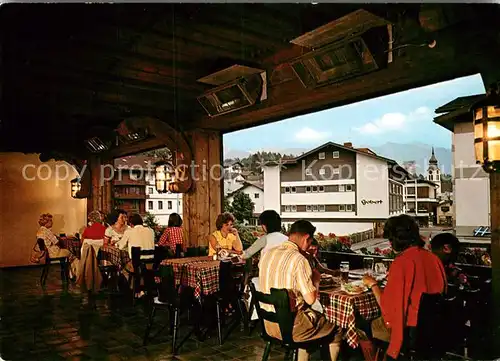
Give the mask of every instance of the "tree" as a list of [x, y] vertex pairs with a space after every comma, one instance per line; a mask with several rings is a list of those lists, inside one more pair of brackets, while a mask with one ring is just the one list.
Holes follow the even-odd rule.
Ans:
[[237, 192], [234, 196], [232, 204], [229, 206], [232, 208], [232, 212], [235, 217], [239, 222], [250, 221], [253, 215], [254, 208], [254, 204], [248, 194], [241, 192]]
[[225, 197], [223, 203], [223, 212], [227, 212], [232, 213], [233, 211], [233, 210], [232, 206], [227, 197]]

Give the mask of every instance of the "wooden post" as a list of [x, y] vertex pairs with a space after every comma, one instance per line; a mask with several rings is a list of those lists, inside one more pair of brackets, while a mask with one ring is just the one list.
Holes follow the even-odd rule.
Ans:
[[491, 249], [492, 271], [492, 303], [491, 305], [493, 326], [491, 332], [492, 337], [491, 342], [493, 354], [492, 355], [495, 359], [500, 357], [500, 272], [500, 173], [490, 173], [490, 199], [491, 221]]
[[113, 209], [112, 204], [112, 180], [110, 180], [113, 173], [112, 169], [113, 161], [108, 160], [104, 161], [97, 157], [93, 157], [88, 161], [92, 177], [91, 186], [91, 191], [90, 196], [87, 200], [87, 206], [88, 212], [95, 210], [99, 210], [107, 214]]
[[183, 210], [184, 220], [183, 225], [188, 236], [188, 246], [207, 246], [207, 237], [211, 232], [215, 231], [215, 223], [217, 215], [221, 213], [222, 205], [222, 166], [221, 161], [222, 157], [221, 134], [218, 132], [196, 130], [189, 133], [188, 137], [191, 141], [191, 146], [193, 153], [193, 163], [190, 170], [193, 177], [193, 186], [189, 193], [183, 195]]

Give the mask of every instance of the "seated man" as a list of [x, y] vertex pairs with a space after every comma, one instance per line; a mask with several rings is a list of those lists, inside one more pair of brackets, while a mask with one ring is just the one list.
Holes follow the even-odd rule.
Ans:
[[127, 249], [131, 258], [132, 256], [132, 247], [139, 247], [143, 250], [154, 250], [155, 247], [154, 242], [154, 232], [151, 228], [143, 226], [143, 221], [142, 217], [138, 214], [132, 214], [129, 220], [130, 227], [124, 233], [122, 238], [117, 244], [118, 248], [123, 249]]
[[[266, 234], [258, 239], [248, 248], [243, 253], [242, 258], [247, 260], [251, 258], [260, 251], [262, 256], [271, 249], [281, 244], [289, 238], [281, 232], [281, 219], [278, 213], [273, 210], [266, 210], [259, 215], [259, 222], [263, 230]], [[257, 290], [259, 290], [259, 284], [258, 277], [251, 278], [251, 281]], [[256, 311], [254, 310], [251, 319], [256, 320], [258, 319]], [[251, 297], [249, 294], [248, 303], [251, 304]]]
[[[293, 332], [294, 341], [298, 342], [316, 339], [335, 333], [335, 339], [330, 345], [331, 360], [336, 360], [339, 354], [342, 335], [339, 329], [333, 324], [329, 323], [324, 315], [315, 311], [310, 307], [317, 300], [319, 292], [315, 285], [319, 284], [320, 273], [312, 270], [307, 258], [301, 253], [309, 249], [316, 229], [311, 223], [305, 220], [298, 220], [291, 227], [289, 239], [278, 246], [265, 253], [260, 260], [259, 269], [259, 284], [261, 292], [269, 294], [272, 288], [289, 290], [290, 297], [297, 310]], [[265, 321], [266, 332], [273, 337], [282, 338], [278, 324]], [[299, 350], [299, 361], [307, 360], [308, 356], [306, 350]], [[269, 305], [262, 304], [263, 309], [272, 312], [273, 308]]]

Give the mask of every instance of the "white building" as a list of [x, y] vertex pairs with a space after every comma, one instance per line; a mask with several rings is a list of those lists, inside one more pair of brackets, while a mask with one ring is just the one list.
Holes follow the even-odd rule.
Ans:
[[182, 218], [182, 194], [176, 193], [157, 193], [154, 180], [154, 175], [152, 173], [146, 176], [147, 185], [146, 186], [146, 193], [147, 197], [146, 202], [146, 211], [154, 215], [160, 225], [166, 226], [168, 224], [168, 220], [171, 213], [178, 213]]
[[225, 161], [224, 162], [224, 167], [225, 173], [234, 174], [241, 174], [243, 169], [243, 164], [239, 161], [227, 160]]
[[264, 190], [265, 196], [264, 209], [275, 209], [281, 216], [284, 224], [289, 224], [299, 219], [309, 219], [317, 228], [318, 232], [344, 235], [373, 230], [391, 216], [403, 213], [404, 209], [403, 194], [404, 181], [408, 173], [394, 161], [377, 155], [369, 149], [354, 149], [351, 143], [339, 144], [329, 142], [292, 160], [285, 162], [283, 166], [276, 164], [267, 164], [264, 168]]
[[474, 95], [476, 96], [460, 97], [438, 108], [435, 112], [440, 115], [435, 118], [434, 122], [453, 132], [452, 139], [453, 165], [452, 169], [454, 209], [454, 225], [457, 236], [472, 236], [475, 229], [481, 226], [490, 226], [490, 194], [489, 175], [475, 162], [474, 136], [472, 116], [469, 110], [472, 104], [485, 95]]
[[256, 225], [258, 217], [264, 210], [264, 188], [259, 184], [247, 182], [246, 181], [242, 183], [241, 182], [241, 186], [226, 195], [228, 203], [232, 204], [234, 197], [237, 192], [241, 192], [248, 195], [251, 200], [254, 204], [254, 208], [253, 213], [254, 218], [250, 222], [250, 224]]
[[426, 227], [431, 226], [437, 223], [437, 207], [439, 203], [437, 196], [438, 185], [430, 180], [424, 179], [409, 179], [405, 181], [404, 193], [405, 203], [405, 213], [416, 218], [421, 227]]

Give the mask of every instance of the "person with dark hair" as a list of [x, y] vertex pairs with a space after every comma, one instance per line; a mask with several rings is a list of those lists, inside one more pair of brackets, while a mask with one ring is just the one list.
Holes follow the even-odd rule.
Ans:
[[391, 217], [385, 224], [384, 231], [384, 238], [388, 238], [394, 250], [398, 253], [390, 268], [386, 286], [383, 293], [376, 280], [372, 276], [366, 275], [362, 278], [365, 285], [372, 290], [381, 308], [383, 318], [372, 321], [372, 329], [374, 337], [390, 342], [387, 351], [387, 355], [395, 360], [400, 354], [406, 327], [416, 327], [420, 301], [422, 294], [443, 294], [446, 290], [446, 275], [442, 263], [438, 257], [423, 247], [425, 243], [421, 239], [418, 225], [413, 217], [406, 215]]
[[262, 255], [269, 250], [279, 245], [289, 238], [281, 232], [281, 219], [278, 213], [273, 210], [266, 210], [259, 215], [259, 222], [263, 230], [266, 234], [258, 239], [247, 249], [243, 253], [243, 259], [248, 259], [260, 251]]
[[[261, 292], [269, 295], [272, 288], [279, 289], [287, 289], [291, 298], [291, 307], [295, 308], [296, 314], [293, 329], [293, 338], [295, 342], [304, 342], [331, 335], [335, 337], [330, 346], [330, 354], [331, 360], [336, 360], [339, 353], [342, 334], [334, 324], [328, 322], [325, 316], [311, 308], [317, 299], [319, 294], [318, 288], [320, 277], [319, 272], [312, 269], [307, 259], [303, 253], [310, 248], [316, 229], [311, 223], [305, 220], [299, 220], [292, 224], [288, 240], [263, 254], [259, 266], [259, 284]], [[281, 339], [281, 334], [279, 324], [264, 320], [264, 327], [270, 336]], [[299, 349], [298, 360], [308, 360], [307, 351]], [[262, 304], [261, 308], [268, 312], [274, 312], [273, 306]]]
[[177, 258], [181, 256], [183, 248], [185, 236], [182, 227], [182, 219], [180, 215], [176, 213], [173, 213], [169, 215], [168, 225], [161, 237], [158, 243], [158, 246], [167, 247], [174, 253]]
[[107, 217], [108, 228], [106, 229], [104, 237], [104, 244], [115, 244], [120, 241], [123, 236], [125, 231], [129, 228], [127, 225], [127, 214], [124, 210], [116, 209], [109, 213]]
[[440, 233], [433, 237], [430, 243], [432, 252], [439, 257], [443, 264], [447, 276], [448, 284], [449, 284], [461, 287], [469, 287], [468, 276], [463, 270], [456, 266], [455, 263], [458, 257], [460, 246], [460, 242], [456, 236], [450, 233]]
[[151, 228], [143, 226], [143, 221], [142, 217], [138, 214], [132, 214], [129, 220], [131, 227], [124, 232], [123, 236], [117, 244], [117, 247], [121, 249], [127, 249], [131, 258], [132, 256], [132, 247], [139, 247], [143, 250], [154, 250], [154, 232]]
[[242, 253], [243, 246], [237, 230], [233, 225], [235, 221], [234, 216], [230, 213], [225, 212], [219, 215], [216, 220], [216, 226], [217, 230], [208, 236], [209, 246], [209, 256], [212, 256], [217, 253], [217, 249], [226, 249], [233, 252], [240, 254]]

